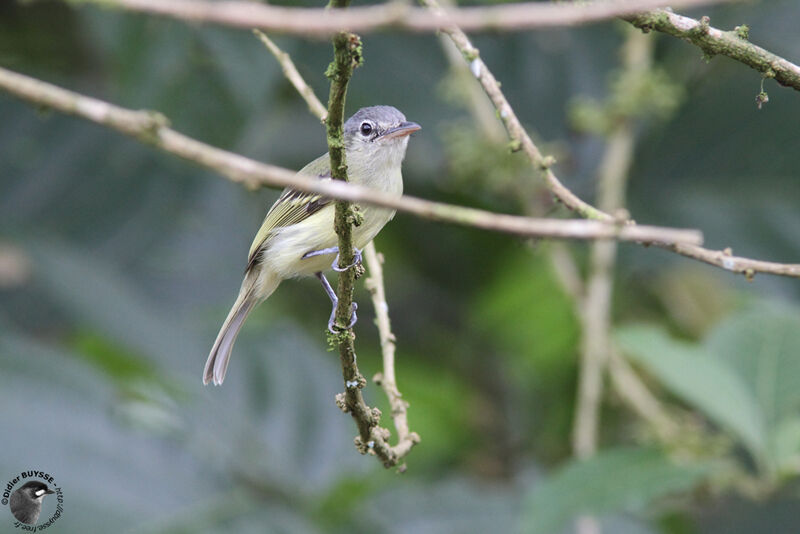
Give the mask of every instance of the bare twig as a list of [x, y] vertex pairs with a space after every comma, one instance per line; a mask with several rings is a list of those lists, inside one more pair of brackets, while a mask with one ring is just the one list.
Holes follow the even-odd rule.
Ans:
[[749, 281], [758, 273], [769, 274], [792, 277], [800, 277], [800, 264], [786, 264], [752, 259], [733, 255], [730, 247], [723, 250], [710, 250], [698, 246], [686, 245], [659, 245], [663, 248], [673, 251], [685, 256], [716, 266], [734, 273], [743, 274]]
[[748, 27], [740, 26], [732, 31], [727, 32], [710, 26], [708, 16], [698, 20], [683, 16], [664, 9], [660, 9], [651, 12], [625, 17], [630, 23], [646, 32], [654, 30], [686, 40], [702, 49], [708, 57], [719, 55], [727, 56], [758, 71], [766, 78], [773, 78], [780, 84], [800, 91], [800, 66], [774, 54], [748, 41]]
[[282, 67], [283, 72], [286, 77], [306, 102], [311, 113], [324, 123], [327, 117], [327, 109], [316, 96], [312, 89], [305, 81], [297, 70], [289, 55], [281, 50], [268, 36], [255, 28], [253, 32], [264, 44], [273, 55]]
[[[499, 84], [479, 55], [479, 50], [474, 47], [466, 35], [456, 26], [450, 26], [443, 29], [470, 64], [470, 68], [491, 100], [505, 126], [513, 148], [519, 147], [524, 150], [534, 168], [542, 170], [545, 184], [553, 195], [568, 208], [584, 217], [608, 221], [615, 220], [613, 216], [588, 204], [579, 198], [560, 182], [550, 168], [554, 162], [553, 158], [542, 154], [523, 127], [501, 90]], [[718, 251], [706, 249], [696, 245], [675, 245], [653, 242], [653, 245], [670, 250], [679, 254], [723, 268], [732, 272], [743, 274], [749, 278], [758, 273], [795, 277], [800, 277], [800, 264], [784, 264], [731, 256], [729, 249]], [[436, 0], [418, 0], [436, 14], [442, 17], [442, 11]]]
[[252, 187], [266, 186], [289, 187], [299, 190], [319, 193], [332, 198], [387, 207], [428, 219], [529, 237], [550, 237], [572, 239], [617, 239], [641, 242], [662, 241], [674, 243], [701, 243], [702, 235], [696, 231], [643, 226], [607, 224], [595, 221], [540, 219], [500, 214], [448, 204], [432, 202], [408, 196], [398, 197], [369, 188], [333, 180], [321, 180], [297, 174], [287, 169], [259, 162], [197, 141], [169, 128], [167, 119], [158, 112], [128, 110], [100, 100], [78, 94], [38, 80], [0, 68], [0, 88], [27, 101], [86, 119], [109, 127], [185, 159], [218, 172], [231, 180]]
[[371, 294], [376, 316], [376, 322], [379, 332], [383, 361], [383, 372], [375, 376], [374, 380], [381, 385], [389, 401], [392, 416], [398, 437], [398, 443], [392, 448], [397, 458], [403, 458], [420, 439], [418, 433], [410, 431], [407, 416], [408, 402], [403, 399], [398, 387], [395, 372], [395, 337], [392, 332], [383, 280], [382, 256], [376, 252], [374, 245], [371, 241], [364, 250], [364, 257], [366, 261], [369, 277], [366, 281], [366, 285]]
[[345, 12], [312, 8], [299, 8], [276, 6], [248, 1], [156, 0], [70, 0], [74, 3], [93, 3], [104, 7], [156, 14], [190, 21], [205, 22], [241, 28], [257, 28], [274, 33], [282, 33], [321, 37], [327, 37], [344, 30], [363, 33], [385, 29], [394, 29], [416, 32], [435, 32], [452, 23], [469, 31], [517, 31], [538, 28], [576, 26], [633, 14], [669, 5], [675, 8], [685, 8], [722, 3], [731, 0], [638, 0], [549, 4], [532, 2], [516, 4], [450, 9], [444, 18], [432, 18], [426, 10], [412, 7], [401, 1], [391, 1], [381, 5], [352, 8]]

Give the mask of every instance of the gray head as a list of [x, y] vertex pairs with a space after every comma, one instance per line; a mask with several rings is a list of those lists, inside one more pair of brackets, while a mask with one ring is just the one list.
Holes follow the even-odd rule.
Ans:
[[10, 506], [12, 513], [18, 521], [28, 524], [35, 524], [41, 511], [42, 501], [46, 495], [55, 493], [53, 490], [49, 489], [47, 485], [39, 481], [31, 481], [24, 484], [11, 495], [10, 502]]
[[408, 143], [408, 135], [421, 129], [419, 125], [413, 122], [408, 122], [403, 114], [393, 106], [372, 106], [361, 109], [348, 119], [344, 125], [344, 135], [348, 158], [352, 155], [365, 155], [371, 157], [385, 157], [395, 161], [398, 166], [402, 160]]

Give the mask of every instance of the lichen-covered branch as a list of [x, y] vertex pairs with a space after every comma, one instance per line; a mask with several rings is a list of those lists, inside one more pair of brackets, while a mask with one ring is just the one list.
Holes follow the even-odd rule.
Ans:
[[[403, 398], [397, 386], [395, 371], [395, 337], [391, 330], [390, 322], [383, 278], [382, 256], [377, 253], [373, 241], [365, 247], [363, 256], [369, 273], [366, 285], [371, 294], [376, 316], [376, 322], [379, 332], [383, 363], [383, 372], [375, 376], [374, 381], [380, 385], [387, 396], [398, 437], [398, 443], [392, 447], [398, 462], [407, 455], [420, 438], [415, 432], [410, 432], [407, 417], [408, 404]], [[261, 39], [282, 66], [284, 73], [307, 103], [311, 112], [324, 122], [328, 112], [299, 73], [289, 55], [278, 48], [268, 37], [258, 30], [253, 31]]]
[[348, 11], [277, 6], [251, 1], [223, 0], [219, 1], [197, 0], [69, 0], [73, 4], [91, 3], [107, 7], [154, 14], [190, 21], [212, 23], [241, 28], [258, 28], [269, 32], [321, 37], [328, 37], [340, 31], [365, 32], [390, 29], [418, 32], [436, 32], [448, 24], [454, 24], [468, 31], [516, 31], [552, 27], [576, 26], [650, 10], [668, 5], [674, 8], [685, 8], [722, 3], [731, 0], [639, 0], [562, 3], [555, 4], [536, 2], [448, 9], [446, 19], [431, 18], [427, 10], [415, 8], [401, 1], [390, 1], [380, 5], [357, 7]]
[[[337, 395], [337, 403], [343, 411], [351, 414], [358, 429], [358, 435], [355, 439], [356, 448], [363, 454], [371, 453], [377, 456], [387, 468], [397, 465], [397, 455], [388, 443], [389, 431], [380, 426], [380, 411], [367, 405], [360, 390], [367, 384], [357, 365], [354, 342], [355, 336], [349, 324], [353, 313], [353, 292], [355, 279], [363, 267], [359, 264], [349, 268], [356, 261], [352, 239], [353, 224], [358, 224], [359, 215], [354, 205], [346, 201], [336, 201], [334, 225], [338, 237], [339, 259], [338, 298], [334, 327], [338, 332], [333, 336], [338, 346], [345, 389], [345, 393]], [[334, 59], [326, 72], [331, 84], [326, 125], [332, 179], [347, 182], [346, 154], [343, 130], [345, 103], [348, 84], [354, 70], [362, 62], [360, 38], [353, 33], [341, 32], [333, 37]], [[345, 8], [350, 0], [332, 0], [331, 7]]]
[[740, 26], [731, 31], [724, 31], [710, 26], [708, 17], [697, 20], [662, 9], [649, 12], [623, 17], [636, 27], [646, 32], [657, 31], [683, 39], [699, 47], [708, 58], [717, 55], [727, 56], [756, 70], [766, 78], [774, 78], [779, 84], [800, 91], [800, 66], [774, 54], [750, 42], [747, 26]]

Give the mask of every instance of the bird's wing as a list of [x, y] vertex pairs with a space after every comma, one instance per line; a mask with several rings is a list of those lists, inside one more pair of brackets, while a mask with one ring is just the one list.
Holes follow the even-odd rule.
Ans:
[[[270, 209], [265, 218], [250, 247], [248, 262], [248, 270], [252, 267], [258, 255], [275, 229], [296, 224], [306, 219], [331, 203], [331, 199], [316, 193], [310, 193], [286, 188]], [[309, 176], [315, 176], [322, 180], [331, 180], [329, 157], [327, 153], [307, 164], [298, 174]]]

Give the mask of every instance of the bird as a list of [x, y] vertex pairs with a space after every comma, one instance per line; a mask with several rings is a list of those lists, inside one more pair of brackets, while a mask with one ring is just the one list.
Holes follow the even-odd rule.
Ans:
[[38, 520], [41, 510], [43, 500], [46, 495], [56, 493], [45, 484], [39, 481], [29, 481], [12, 493], [9, 503], [11, 511], [15, 518], [23, 523], [34, 525]]
[[[345, 270], [338, 267], [338, 237], [334, 229], [335, 201], [322, 195], [286, 188], [269, 210], [250, 247], [244, 278], [237, 297], [219, 332], [207, 359], [203, 375], [203, 384], [221, 385], [226, 374], [235, 340], [249, 313], [272, 294], [283, 280], [314, 275], [319, 279], [334, 307], [327, 326], [333, 333], [337, 296], [322, 272], [328, 269]], [[391, 106], [379, 105], [360, 109], [342, 125], [349, 182], [399, 196], [403, 190], [401, 167], [411, 134], [422, 129], [418, 123], [407, 121], [403, 113]], [[394, 216], [395, 210], [366, 205], [359, 207], [364, 220], [353, 228], [352, 238], [356, 256], [354, 264], [360, 262], [360, 252]], [[298, 171], [299, 175], [316, 177], [322, 180], [331, 180], [329, 153], [325, 153]], [[350, 327], [356, 322], [354, 302]]]

